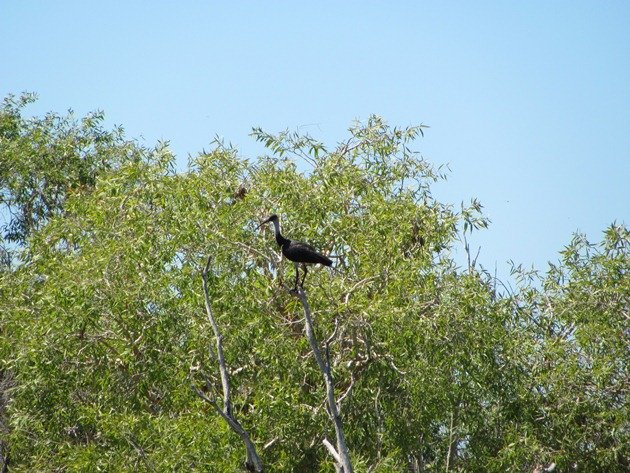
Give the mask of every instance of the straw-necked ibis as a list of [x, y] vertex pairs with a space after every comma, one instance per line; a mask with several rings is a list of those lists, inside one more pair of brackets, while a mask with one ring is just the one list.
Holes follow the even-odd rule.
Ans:
[[[279, 219], [277, 215], [271, 215], [260, 224], [258, 228], [267, 223], [271, 222], [274, 226], [276, 243], [280, 246], [283, 255], [295, 264], [296, 275], [295, 288], [296, 290], [299, 284], [302, 288], [307, 272], [306, 264], [321, 264], [325, 266], [332, 266], [332, 260], [319, 252], [309, 245], [305, 243], [285, 238], [280, 231]], [[299, 274], [298, 267], [301, 263], [304, 273], [301, 283], [299, 283]]]

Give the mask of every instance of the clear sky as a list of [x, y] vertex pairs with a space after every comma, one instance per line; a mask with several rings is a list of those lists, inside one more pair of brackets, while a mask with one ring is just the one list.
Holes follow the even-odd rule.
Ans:
[[31, 113], [104, 110], [110, 124], [122, 124], [130, 137], [143, 137], [148, 145], [159, 139], [170, 140], [183, 168], [189, 153], [196, 154], [218, 134], [238, 146], [245, 157], [261, 150], [248, 135], [253, 125], [271, 131], [299, 128], [332, 144], [344, 137], [350, 122], [377, 113], [393, 125], [427, 124], [431, 127], [416, 148], [434, 164], [449, 163], [452, 172], [447, 182], [434, 188], [439, 199], [456, 204], [477, 196], [493, 224], [474, 239], [473, 246], [482, 246], [480, 260], [488, 269], [498, 265], [500, 275], [507, 274], [507, 259], [543, 269], [578, 229], [595, 242], [611, 221], [630, 223], [630, 1], [430, 1], [322, 1], [312, 2], [264, 1], [108, 1], [104, 2], [5, 0], [0, 1], [0, 95], [32, 90], [41, 96]]

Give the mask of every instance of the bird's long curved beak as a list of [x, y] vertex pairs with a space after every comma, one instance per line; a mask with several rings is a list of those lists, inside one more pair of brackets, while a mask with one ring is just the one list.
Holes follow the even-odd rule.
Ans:
[[271, 218], [267, 218], [256, 227], [256, 230], [260, 229], [262, 226], [271, 221]]

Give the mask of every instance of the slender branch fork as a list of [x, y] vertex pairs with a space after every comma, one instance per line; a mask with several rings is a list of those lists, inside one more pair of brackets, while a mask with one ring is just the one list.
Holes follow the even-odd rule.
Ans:
[[[245, 445], [246, 449], [246, 467], [250, 472], [263, 473], [263, 464], [248, 433], [235, 418], [232, 409], [229, 379], [229, 375], [226, 364], [222, 344], [223, 338], [212, 312], [209, 295], [207, 277], [211, 261], [210, 255], [202, 272], [202, 276], [205, 305], [207, 317], [211, 325], [215, 336], [218, 361], [223, 391], [223, 408], [220, 407], [213, 393], [209, 395], [198, 388], [194, 388], [197, 395], [212, 406], [217, 412], [228, 424], [233, 431], [241, 438]], [[210, 389], [212, 388], [210, 380], [206, 376], [206, 383]]]
[[[337, 441], [337, 449], [325, 438], [323, 443], [335, 460], [338, 472], [347, 473], [353, 473], [353, 469], [350, 458], [349, 452], [347, 447], [338, 405], [335, 399], [334, 388], [334, 384], [331, 371], [329, 356], [323, 357], [317, 340], [314, 331], [313, 321], [310, 308], [303, 288], [298, 286], [296, 290], [290, 291], [298, 296], [303, 306], [305, 317], [305, 329], [307, 338], [325, 382], [327, 395], [327, 404], [332, 421], [334, 425]], [[331, 341], [329, 337], [326, 345]]]

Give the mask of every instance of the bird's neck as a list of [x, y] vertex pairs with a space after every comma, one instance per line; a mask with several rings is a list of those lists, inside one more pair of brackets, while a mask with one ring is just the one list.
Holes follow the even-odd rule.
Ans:
[[279, 223], [279, 222], [275, 220], [271, 222], [274, 224], [275, 237], [277, 242], [279, 246], [282, 246], [289, 241], [281, 235]]

